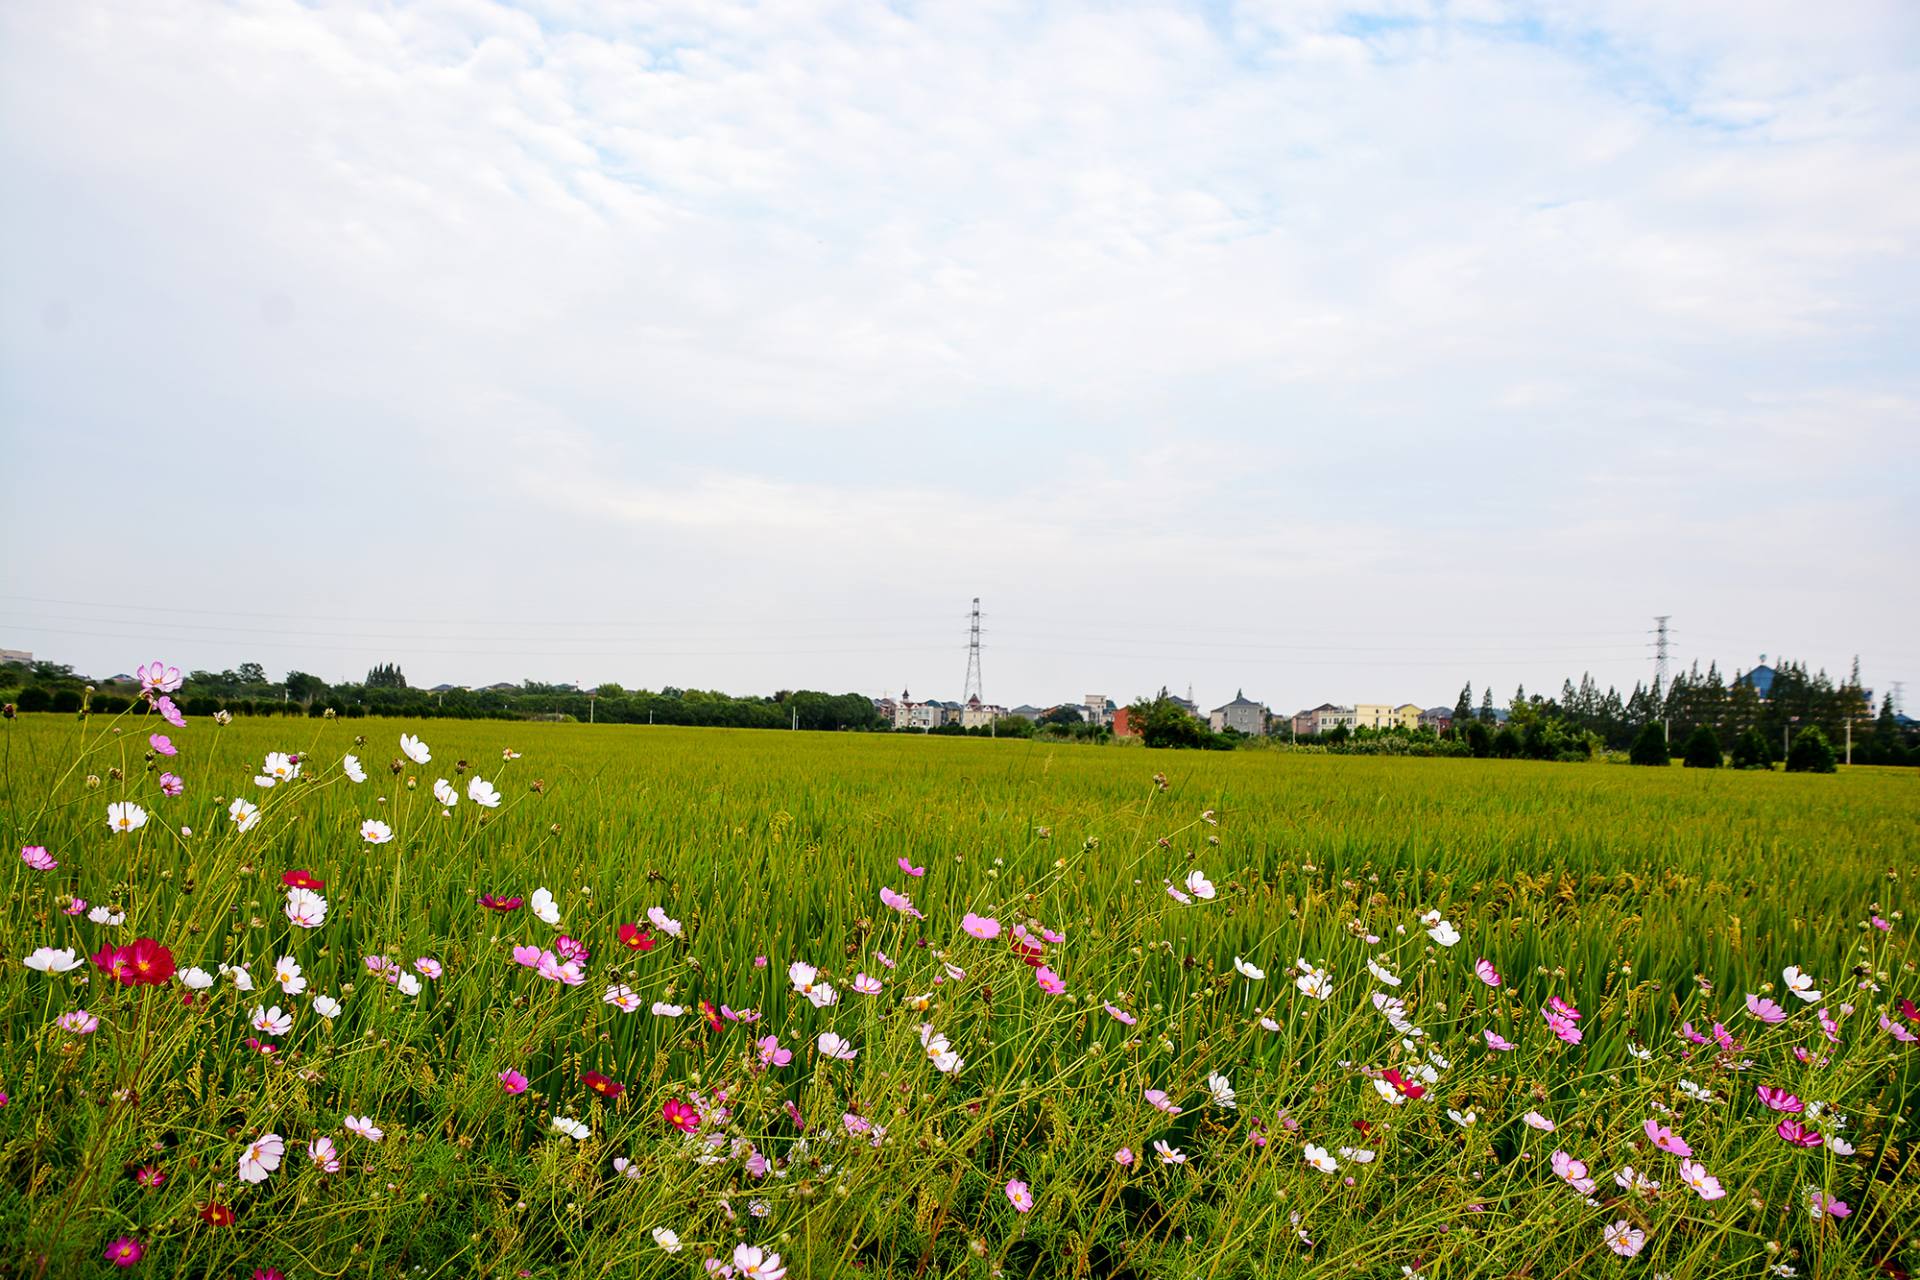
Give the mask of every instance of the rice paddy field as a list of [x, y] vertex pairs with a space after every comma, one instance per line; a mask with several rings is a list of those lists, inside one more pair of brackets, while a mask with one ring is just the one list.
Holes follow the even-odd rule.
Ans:
[[148, 710], [115, 720], [23, 715], [0, 726], [0, 817], [7, 839], [0, 1004], [0, 1276], [1213, 1277], [1905, 1276], [1915, 1262], [1916, 977], [1910, 935], [1920, 796], [1911, 771], [1808, 776], [1506, 762], [1198, 752], [910, 737], [448, 721], [165, 720]]

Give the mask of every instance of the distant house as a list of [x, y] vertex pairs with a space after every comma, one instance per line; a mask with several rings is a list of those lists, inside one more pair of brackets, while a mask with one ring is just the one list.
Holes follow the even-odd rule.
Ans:
[[1452, 728], [1453, 712], [1452, 707], [1437, 707], [1428, 709], [1419, 714], [1418, 727], [1432, 729], [1436, 734], [1448, 732]]
[[959, 711], [959, 722], [962, 727], [968, 729], [983, 727], [991, 727], [995, 721], [1006, 715], [1006, 709], [993, 704], [983, 703], [976, 694], [969, 698], [967, 703]]
[[1776, 669], [1765, 664], [1763, 659], [1762, 664], [1737, 677], [1733, 683], [1737, 685], [1743, 683], [1751, 686], [1761, 700], [1768, 700], [1777, 674]]
[[440, 694], [451, 691], [455, 691], [463, 687], [448, 683], [443, 683], [432, 687], [429, 692]]
[[7, 664], [32, 665], [34, 660], [32, 652], [28, 651], [5, 649], [0, 649], [0, 664]]
[[1030, 704], [1023, 704], [1012, 709], [1007, 713], [1011, 716], [1024, 718], [1037, 723], [1041, 716], [1045, 714], [1048, 709], [1036, 707]]
[[1266, 733], [1267, 710], [1264, 705], [1244, 698], [1244, 690], [1237, 690], [1235, 699], [1209, 713], [1209, 727], [1216, 733], [1231, 729], [1250, 735], [1260, 735]]
[[1387, 704], [1356, 704], [1352, 709], [1353, 716], [1352, 727], [1379, 728], [1389, 728], [1395, 723], [1394, 708]]
[[1112, 732], [1117, 737], [1134, 737], [1139, 736], [1142, 726], [1135, 724], [1129, 708], [1122, 707], [1115, 710], [1112, 721]]
[[502, 681], [485, 686], [485, 691], [506, 692], [520, 691], [521, 685], [514, 682]]
[[1410, 731], [1418, 728], [1421, 718], [1425, 713], [1423, 709], [1416, 704], [1404, 704], [1395, 708], [1393, 713], [1395, 724]]
[[1338, 727], [1354, 728], [1355, 708], [1343, 707], [1330, 703], [1324, 703], [1317, 707], [1299, 712], [1292, 718], [1292, 731], [1297, 736], [1313, 736], [1331, 732]]
[[1116, 710], [1115, 704], [1104, 694], [1092, 693], [1084, 696], [1081, 706], [1082, 717], [1091, 724], [1104, 725], [1110, 724]]

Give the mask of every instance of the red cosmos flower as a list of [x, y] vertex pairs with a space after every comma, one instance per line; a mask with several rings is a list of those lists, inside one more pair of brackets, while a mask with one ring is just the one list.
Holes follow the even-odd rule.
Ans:
[[307, 870], [293, 870], [282, 874], [282, 883], [289, 887], [302, 888], [318, 892], [325, 889], [325, 883]]
[[656, 940], [636, 924], [621, 924], [617, 931], [619, 942], [629, 950], [637, 952], [646, 952], [652, 950], [656, 944]]
[[489, 894], [480, 896], [479, 902], [482, 906], [499, 912], [509, 912], [520, 908], [523, 904], [523, 898], [516, 896], [499, 896]]
[[172, 978], [176, 969], [174, 958], [170, 950], [153, 939], [144, 937], [136, 940], [128, 950], [128, 970], [120, 975], [120, 980], [126, 984], [162, 985]]
[[1389, 1068], [1382, 1072], [1381, 1078], [1403, 1097], [1414, 1100], [1421, 1098], [1426, 1091], [1425, 1086], [1405, 1079], [1397, 1069]]
[[694, 1133], [699, 1127], [699, 1114], [693, 1107], [677, 1099], [671, 1099], [663, 1107], [663, 1118], [669, 1125], [689, 1134]]
[[616, 1098], [625, 1092], [626, 1086], [598, 1072], [589, 1070], [584, 1072], [581, 1078], [583, 1083], [597, 1094], [607, 1098]]
[[100, 969], [119, 982], [129, 985], [134, 981], [129, 977], [131, 961], [131, 949], [126, 947], [115, 947], [109, 944], [103, 946], [100, 951], [90, 956], [90, 960]]
[[144, 1188], [150, 1189], [157, 1188], [163, 1185], [167, 1179], [167, 1175], [158, 1166], [148, 1165], [139, 1169], [135, 1175], [136, 1183]]
[[231, 1226], [235, 1220], [234, 1212], [230, 1207], [216, 1203], [208, 1203], [199, 1213], [200, 1218], [213, 1226]]
[[703, 999], [699, 1003], [699, 1007], [711, 1030], [717, 1032], [721, 1031], [724, 1025], [717, 1009], [708, 1001]]
[[1900, 1002], [1899, 1007], [1903, 1015], [1909, 1019], [1920, 1019], [1920, 1006], [1916, 1006], [1915, 1002], [1909, 998], [1903, 998]]
[[1015, 926], [1008, 934], [1010, 949], [1030, 967], [1039, 968], [1045, 963], [1044, 947], [1021, 926]]

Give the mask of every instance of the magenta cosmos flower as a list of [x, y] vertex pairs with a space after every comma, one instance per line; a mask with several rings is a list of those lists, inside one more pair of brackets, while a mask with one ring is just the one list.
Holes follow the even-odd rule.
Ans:
[[1676, 1156], [1689, 1157], [1693, 1154], [1691, 1147], [1669, 1128], [1649, 1118], [1644, 1124], [1644, 1130], [1648, 1138], [1657, 1149]]
[[1475, 964], [1475, 973], [1482, 982], [1489, 987], [1499, 987], [1502, 981], [1501, 977], [1493, 965], [1484, 958], [1479, 958]]
[[178, 750], [167, 735], [156, 733], [149, 735], [149, 744], [152, 751], [161, 756], [172, 757], [177, 755]]
[[518, 1071], [510, 1068], [500, 1073], [498, 1077], [505, 1093], [512, 1095], [517, 1095], [525, 1092], [528, 1086], [528, 1078]]
[[1804, 1103], [1795, 1095], [1786, 1089], [1764, 1085], [1756, 1086], [1756, 1095], [1765, 1105], [1776, 1112], [1799, 1113], [1804, 1110]]
[[1750, 1015], [1764, 1023], [1776, 1024], [1785, 1020], [1788, 1014], [1780, 1005], [1769, 999], [1750, 993], [1746, 997], [1746, 1008]]
[[1791, 1145], [1803, 1148], [1812, 1148], [1822, 1145], [1823, 1139], [1819, 1133], [1808, 1128], [1796, 1119], [1785, 1119], [1776, 1128], [1777, 1135]]
[[1043, 991], [1056, 995], [1063, 994], [1066, 989], [1066, 984], [1051, 968], [1044, 965], [1038, 968], [1035, 972], [1036, 981]]
[[883, 904], [897, 912], [917, 918], [925, 919], [923, 913], [916, 909], [908, 897], [889, 888], [882, 888], [879, 895]]
[[903, 856], [897, 860], [897, 864], [901, 870], [910, 876], [917, 877], [923, 877], [926, 871], [926, 867], [914, 867], [908, 857]]
[[961, 924], [964, 931], [974, 938], [982, 940], [992, 940], [1000, 934], [1001, 927], [997, 919], [982, 916], [969, 912], [964, 915]]
[[21, 852], [22, 861], [31, 869], [44, 872], [53, 870], [59, 865], [43, 846], [24, 846]]
[[129, 1236], [118, 1237], [108, 1245], [104, 1254], [105, 1259], [115, 1267], [123, 1269], [130, 1268], [138, 1262], [144, 1253], [143, 1247], [137, 1239]]
[[1016, 1211], [1023, 1214], [1027, 1213], [1033, 1208], [1034, 1200], [1027, 1182], [1011, 1179], [1005, 1186], [1005, 1194]]

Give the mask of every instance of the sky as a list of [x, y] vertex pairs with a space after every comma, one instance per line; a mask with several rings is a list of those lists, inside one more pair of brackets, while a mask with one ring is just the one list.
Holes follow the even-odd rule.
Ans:
[[1218, 0], [1196, 4], [660, 0], [16, 1], [0, 7], [0, 547], [0, 643], [106, 676], [152, 658], [216, 670], [250, 660], [343, 681], [395, 660], [415, 685], [523, 680], [962, 696], [969, 604], [982, 601], [984, 693], [1004, 705], [1191, 689], [1206, 707], [1245, 693], [1282, 711], [1329, 702], [1451, 703], [1462, 686], [1548, 690], [1584, 671], [1625, 688], [1653, 674], [1653, 616], [1672, 616], [1674, 660], [1741, 668], [1780, 654], [1920, 695], [1920, 357], [1920, 6], [1901, 0], [1810, 6], [1798, 0]]

